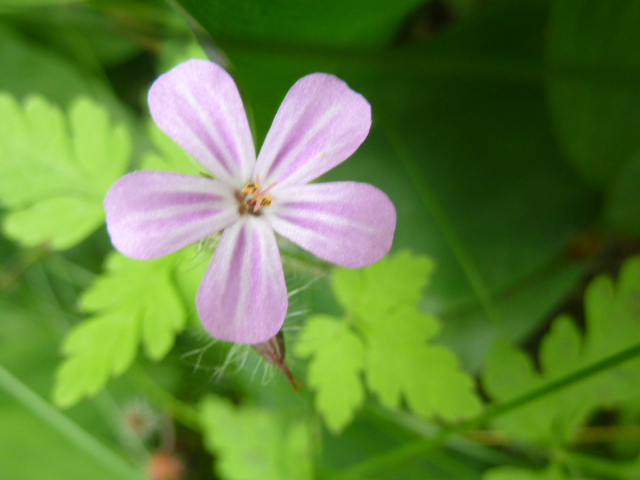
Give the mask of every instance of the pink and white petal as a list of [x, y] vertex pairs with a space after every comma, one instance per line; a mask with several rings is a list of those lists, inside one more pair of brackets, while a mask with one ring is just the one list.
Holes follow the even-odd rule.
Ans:
[[385, 193], [370, 184], [352, 182], [335, 182], [288, 187], [278, 191], [277, 204], [272, 205], [273, 211], [270, 220], [275, 231], [279, 234], [327, 261], [346, 267], [359, 268], [376, 262], [387, 254], [392, 244], [396, 223], [396, 211], [394, 205]]
[[290, 89], [280, 107], [258, 157], [255, 173], [259, 175], [265, 184], [276, 182], [282, 185], [302, 184], [310, 182], [350, 157], [367, 137], [371, 124], [371, 106], [365, 98], [351, 89], [345, 82], [330, 74], [316, 73], [302, 78]]
[[106, 195], [105, 204], [107, 215], [107, 226], [113, 245], [122, 253], [135, 259], [153, 259], [169, 254], [198, 241], [223, 229], [237, 220], [239, 216], [234, 190], [228, 184], [208, 178], [170, 172], [150, 171], [139, 171], [126, 175], [118, 180]]
[[205, 60], [193, 59], [181, 64], [159, 77], [151, 87], [148, 100], [152, 117], [161, 129], [195, 158], [216, 178], [237, 187], [242, 187], [248, 180], [255, 164], [255, 148], [244, 107], [236, 85], [232, 78], [221, 66]]
[[199, 313], [205, 327], [213, 337], [228, 341], [251, 344], [264, 342], [276, 335], [282, 326], [287, 312], [288, 300], [283, 268], [274, 232], [266, 220], [252, 216], [243, 216], [239, 221], [225, 230], [198, 292], [197, 303]]

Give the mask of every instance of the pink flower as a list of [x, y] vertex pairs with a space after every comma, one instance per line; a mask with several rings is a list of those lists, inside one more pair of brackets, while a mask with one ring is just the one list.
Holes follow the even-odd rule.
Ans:
[[114, 246], [125, 255], [138, 259], [152, 259], [169, 254], [223, 230], [222, 236], [197, 295], [198, 312], [211, 336], [224, 340], [253, 344], [263, 342], [275, 336], [282, 326], [289, 306], [282, 263], [276, 241], [276, 233], [329, 262], [355, 268], [376, 262], [389, 252], [397, 220], [394, 205], [382, 191], [368, 184], [353, 182], [309, 183], [351, 156], [367, 136], [371, 123], [371, 109], [367, 100], [333, 75], [317, 73], [303, 77], [290, 90], [282, 103], [257, 159], [251, 133], [240, 95], [230, 75], [217, 64], [202, 60], [190, 60], [159, 77], [149, 92], [149, 106], [154, 120], [166, 133], [199, 161], [216, 179], [168, 172], [140, 171], [131, 173], [118, 180], [106, 196], [107, 226]]

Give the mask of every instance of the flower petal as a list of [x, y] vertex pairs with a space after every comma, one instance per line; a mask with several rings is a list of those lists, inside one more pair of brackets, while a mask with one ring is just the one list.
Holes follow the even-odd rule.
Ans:
[[384, 192], [369, 184], [353, 182], [335, 182], [328, 183], [293, 186], [278, 190], [276, 203], [269, 208], [273, 208], [270, 220], [276, 232], [327, 261], [346, 267], [357, 268], [376, 262], [387, 254], [392, 244], [396, 223], [396, 211], [394, 205]]
[[288, 306], [288, 299], [282, 264], [274, 233], [270, 225], [264, 219], [247, 215], [225, 230], [198, 292], [197, 303], [199, 313], [205, 327], [213, 337], [229, 341], [252, 344], [264, 342], [277, 334], [283, 324]]
[[159, 77], [152, 86], [149, 93], [149, 105], [152, 116], [161, 129], [193, 156], [217, 179], [241, 188], [248, 180], [255, 164], [255, 149], [244, 107], [237, 88], [231, 76], [221, 67], [215, 63], [204, 60], [193, 59], [183, 63]]
[[310, 182], [342, 162], [352, 155], [365, 139], [371, 126], [371, 106], [363, 96], [350, 89], [346, 83], [333, 75], [317, 73], [302, 78], [290, 89], [278, 111], [257, 160], [255, 173], [259, 175], [265, 184], [276, 182], [281, 185], [300, 184]]
[[118, 180], [107, 194], [105, 200], [105, 208], [107, 212], [107, 227], [114, 246], [125, 255], [138, 259], [148, 259], [157, 258], [169, 254], [219, 231], [236, 221], [239, 215], [233, 189], [224, 183], [208, 178], [169, 172], [151, 171], [140, 171], [126, 175]]

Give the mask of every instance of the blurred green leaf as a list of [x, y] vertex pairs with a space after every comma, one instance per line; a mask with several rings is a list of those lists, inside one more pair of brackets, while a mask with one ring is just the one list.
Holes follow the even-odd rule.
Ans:
[[4, 221], [4, 230], [8, 236], [28, 246], [45, 244], [54, 249], [66, 249], [80, 242], [104, 222], [103, 197], [115, 180], [125, 172], [131, 152], [130, 134], [123, 125], [113, 123], [105, 109], [85, 97], [73, 102], [66, 117], [58, 107], [39, 96], [30, 97], [22, 107], [10, 94], [0, 94], [0, 202], [11, 211]]
[[208, 396], [201, 403], [201, 423], [204, 431], [205, 445], [217, 458], [216, 469], [223, 480], [263, 479], [268, 480], [309, 480], [314, 479], [309, 429], [303, 422], [297, 421], [286, 427], [271, 410], [248, 406], [236, 407], [229, 400]]
[[[28, 37], [73, 60], [76, 68], [84, 68], [102, 76], [102, 69], [116, 66], [130, 60], [142, 52], [144, 40], [138, 35], [133, 35], [134, 29], [131, 24], [136, 21], [136, 17], [124, 8], [117, 9], [111, 1], [112, 12], [104, 11], [111, 5], [107, 2], [101, 7], [98, 2], [70, 2], [75, 4], [69, 8], [62, 8], [54, 4], [57, 0], [51, 0], [48, 7], [45, 0], [39, 8], [31, 8], [10, 10], [10, 14], [5, 16], [6, 21]], [[134, 5], [139, 2], [130, 2]], [[6, 0], [0, 0], [0, 4]]]
[[[123, 476], [110, 472], [101, 461], [88, 455], [85, 446], [70, 440], [67, 432], [62, 432], [56, 426], [59, 421], [44, 421], [41, 411], [37, 412], [30, 405], [18, 400], [0, 387], [0, 417], [2, 421], [0, 432], [0, 479], [32, 480], [44, 477], [74, 480], [109, 480], [122, 479]], [[26, 276], [25, 282], [18, 290], [10, 292], [0, 291], [0, 365], [4, 366], [27, 387], [43, 399], [49, 397], [54, 368], [59, 358], [58, 353], [61, 329], [67, 327], [67, 314], [50, 304], [37, 279], [38, 268], [33, 268]], [[67, 416], [111, 450], [118, 451], [113, 432], [119, 418], [91, 401], [65, 412], [51, 413], [53, 417]]]
[[438, 415], [450, 421], [478, 413], [481, 405], [474, 391], [474, 384], [470, 377], [461, 371], [455, 355], [445, 347], [428, 343], [437, 333], [440, 327], [435, 317], [418, 310], [415, 305], [428, 282], [434, 266], [430, 259], [404, 251], [361, 270], [337, 269], [333, 277], [333, 286], [338, 298], [347, 312], [347, 317], [343, 322], [328, 316], [311, 317], [296, 345], [296, 354], [305, 357], [314, 356], [309, 368], [309, 384], [317, 389], [316, 405], [332, 431], [338, 432], [350, 421], [355, 410], [363, 401], [359, 372], [363, 371], [370, 391], [378, 396], [382, 404], [391, 409], [399, 408], [403, 398], [411, 410], [426, 417]]
[[617, 177], [613, 183], [608, 194], [605, 210], [606, 218], [613, 227], [621, 230], [626, 233], [638, 236], [640, 233], [640, 155], [635, 155], [635, 157], [621, 168]]
[[133, 126], [132, 114], [115, 96], [112, 91], [104, 82], [104, 77], [98, 78], [47, 45], [38, 43], [17, 33], [5, 23], [0, 22], [0, 44], [4, 47], [0, 48], [0, 63], [3, 67], [3, 73], [0, 77], [0, 91], [6, 91], [23, 100], [36, 94], [41, 95], [67, 109], [80, 96], [87, 96], [95, 99], [105, 106], [118, 121], [123, 121]]
[[[536, 371], [531, 360], [524, 352], [503, 343], [496, 345], [488, 357], [484, 380], [487, 391], [494, 399], [505, 402], [555, 379], [565, 376], [585, 366], [596, 362], [640, 342], [640, 257], [634, 257], [626, 262], [620, 273], [617, 288], [609, 277], [601, 276], [592, 281], [588, 287], [585, 295], [586, 333], [582, 336], [572, 320], [566, 316], [560, 317], [554, 321], [550, 332], [544, 336], [540, 349], [540, 372]], [[515, 437], [547, 444], [565, 444], [571, 441], [578, 427], [598, 408], [605, 406], [632, 404], [638, 401], [637, 385], [640, 380], [640, 360], [635, 360], [562, 390], [496, 419], [495, 424]]]
[[[184, 259], [193, 254], [192, 249], [155, 260], [143, 261], [129, 259], [116, 252], [112, 253], [106, 263], [106, 272], [81, 298], [81, 307], [94, 315], [75, 327], [65, 341], [64, 352], [67, 356], [57, 372], [54, 399], [57, 404], [66, 407], [74, 404], [87, 395], [91, 395], [103, 388], [111, 375], [119, 375], [129, 368], [135, 357], [139, 344], [144, 345], [147, 356], [153, 360], [158, 360], [164, 357], [173, 345], [176, 335], [184, 329], [191, 308], [186, 307], [178, 284], [194, 284], [182, 277], [197, 276], [202, 273], [199, 265], [186, 267], [190, 262]], [[188, 304], [193, 304], [194, 291]]]
[[424, 2], [420, 0], [400, 0], [392, 2], [385, 0], [329, 0], [319, 3], [312, 0], [280, 0], [265, 5], [261, 0], [245, 0], [240, 9], [234, 0], [226, 0], [215, 2], [203, 2], [196, 0], [179, 0], [180, 4], [193, 16], [195, 20], [211, 33], [215, 38], [229, 42], [270, 41], [262, 48], [294, 44], [303, 48], [307, 46], [352, 46], [383, 45], [389, 42], [397, 32], [400, 24], [410, 12]]
[[621, 166], [640, 151], [640, 63], [637, 46], [640, 41], [640, 3], [634, 0], [614, 0], [603, 2], [596, 0], [553, 0], [547, 39], [547, 57], [553, 73], [548, 80], [549, 101], [556, 129], [563, 148], [572, 164], [587, 180], [601, 187], [608, 185], [615, 177]]

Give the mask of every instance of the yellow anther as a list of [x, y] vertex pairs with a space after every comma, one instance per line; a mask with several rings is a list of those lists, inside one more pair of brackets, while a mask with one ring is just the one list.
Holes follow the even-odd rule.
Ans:
[[263, 207], [268, 206], [272, 204], [273, 199], [269, 192], [273, 185], [270, 186], [263, 190], [258, 178], [258, 180], [254, 182], [248, 182], [244, 188], [239, 192], [235, 194], [240, 203], [240, 213], [250, 213], [256, 215], [260, 215], [259, 210]]
[[252, 182], [248, 182], [241, 192], [244, 194], [254, 194], [254, 193], [259, 191], [261, 187], [259, 183]]

